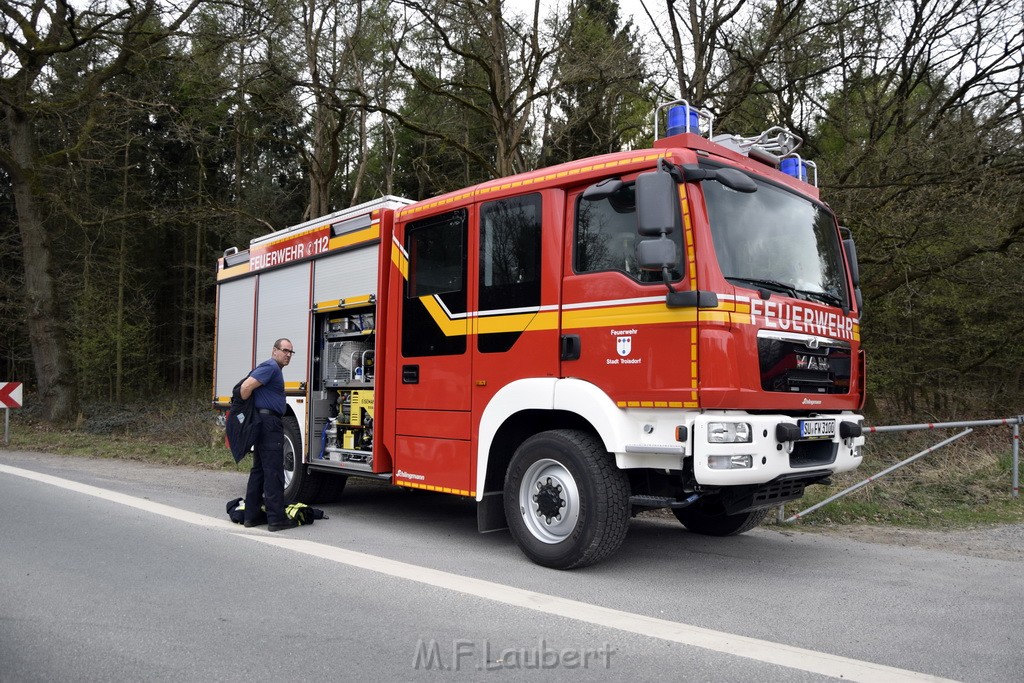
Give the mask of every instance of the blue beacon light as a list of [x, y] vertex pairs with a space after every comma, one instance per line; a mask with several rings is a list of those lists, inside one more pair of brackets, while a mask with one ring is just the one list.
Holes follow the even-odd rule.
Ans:
[[700, 134], [700, 118], [698, 110], [692, 107], [685, 105], [679, 105], [668, 110], [668, 119], [667, 134], [670, 136], [688, 132]]
[[798, 179], [804, 182], [808, 181], [808, 168], [807, 163], [803, 161], [799, 156], [783, 158], [780, 165], [780, 170], [787, 175]]

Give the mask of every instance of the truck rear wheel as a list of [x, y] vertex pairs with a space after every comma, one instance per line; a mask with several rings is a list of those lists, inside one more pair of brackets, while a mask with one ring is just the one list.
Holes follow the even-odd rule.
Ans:
[[284, 498], [287, 503], [300, 502], [309, 504], [334, 499], [340, 496], [347, 481], [347, 477], [309, 471], [302, 461], [302, 442], [297, 420], [291, 415], [282, 418], [284, 434], [283, 442], [284, 482]]
[[689, 531], [704, 535], [723, 537], [743, 533], [759, 525], [768, 513], [767, 508], [730, 515], [726, 514], [720, 505], [704, 505], [698, 503], [692, 506], [672, 509], [675, 516]]
[[600, 441], [589, 433], [573, 430], [554, 430], [536, 434], [525, 441], [517, 450], [506, 473], [504, 492], [505, 511], [511, 533], [522, 551], [538, 565], [559, 569], [568, 569], [586, 566], [601, 560], [617, 551], [626, 536], [630, 520], [629, 483], [625, 473], [617, 469]]

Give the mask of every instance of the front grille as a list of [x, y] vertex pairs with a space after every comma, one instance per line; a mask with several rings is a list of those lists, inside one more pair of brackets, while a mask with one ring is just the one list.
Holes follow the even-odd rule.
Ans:
[[851, 364], [849, 345], [831, 345], [827, 343], [817, 343], [813, 349], [799, 339], [786, 339], [765, 335], [758, 335], [758, 350], [762, 389], [771, 392], [832, 394], [849, 393]]

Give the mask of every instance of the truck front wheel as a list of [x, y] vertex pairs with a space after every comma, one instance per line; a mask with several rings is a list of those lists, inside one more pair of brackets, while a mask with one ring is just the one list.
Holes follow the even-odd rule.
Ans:
[[724, 537], [743, 533], [759, 525], [768, 513], [767, 508], [730, 515], [726, 514], [721, 505], [698, 503], [692, 506], [672, 509], [675, 516], [689, 531], [704, 535]]
[[[284, 488], [284, 495], [286, 503], [299, 502], [307, 502], [311, 493], [315, 494], [319, 491], [310, 491], [310, 486], [304, 481], [302, 461], [302, 441], [297, 421], [293, 416], [289, 415], [282, 418], [283, 428], [283, 452]], [[305, 497], [300, 495], [306, 493]]]
[[590, 433], [574, 430], [553, 430], [533, 435], [518, 448], [507, 470], [504, 487], [505, 511], [511, 533], [519, 546], [530, 559], [543, 566], [559, 569], [569, 569], [590, 565], [614, 553], [621, 545], [627, 533], [630, 518], [629, 483], [625, 473], [617, 469], [600, 441]]

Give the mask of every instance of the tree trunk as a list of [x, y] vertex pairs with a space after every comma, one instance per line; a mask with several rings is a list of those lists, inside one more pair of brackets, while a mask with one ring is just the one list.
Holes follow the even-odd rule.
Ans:
[[121, 224], [120, 233], [118, 272], [115, 353], [114, 399], [117, 404], [121, 403], [124, 372], [124, 348], [126, 265], [127, 258], [126, 249], [126, 238], [127, 228]]
[[200, 313], [202, 305], [201, 295], [202, 289], [203, 257], [205, 253], [204, 247], [205, 243], [205, 230], [201, 223], [196, 224], [195, 260], [193, 265], [192, 302], [192, 316], [191, 339], [192, 343], [191, 360], [191, 368], [190, 395], [195, 395], [199, 384], [200, 364], [200, 336], [201, 324]]
[[34, 160], [38, 158], [33, 127], [30, 121], [18, 112], [8, 108], [7, 117], [12, 159], [17, 166], [11, 176], [21, 240], [25, 278], [26, 317], [38, 385], [39, 398], [42, 404], [44, 417], [51, 422], [70, 422], [78, 412], [77, 389], [65, 337], [52, 263], [51, 240], [41, 208], [42, 182], [34, 166]]
[[305, 218], [312, 219], [325, 215], [329, 212], [330, 202], [330, 179], [328, 169], [330, 165], [330, 141], [329, 124], [324, 120], [326, 109], [318, 102], [316, 110], [312, 118], [312, 133], [313, 149], [311, 150], [309, 168], [310, 191], [309, 202]]
[[359, 144], [359, 154], [357, 162], [357, 169], [351, 195], [350, 205], [356, 205], [360, 197], [361, 190], [369, 158], [369, 147], [367, 127], [367, 112], [365, 108], [361, 108], [359, 112], [358, 128]]

